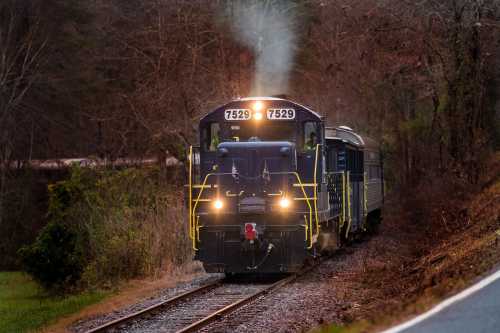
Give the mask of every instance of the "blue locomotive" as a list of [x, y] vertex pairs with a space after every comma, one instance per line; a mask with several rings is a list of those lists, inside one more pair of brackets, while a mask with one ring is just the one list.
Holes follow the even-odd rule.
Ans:
[[270, 273], [298, 271], [307, 259], [326, 251], [335, 251], [345, 240], [376, 225], [380, 221], [383, 201], [383, 173], [379, 148], [375, 142], [354, 132], [349, 127], [327, 128], [321, 116], [306, 107], [286, 99], [265, 97], [238, 99], [219, 107], [202, 118], [199, 124], [200, 146], [189, 148], [188, 210], [189, 214], [189, 232], [196, 258], [202, 262], [207, 272], [243, 273], [256, 272]]

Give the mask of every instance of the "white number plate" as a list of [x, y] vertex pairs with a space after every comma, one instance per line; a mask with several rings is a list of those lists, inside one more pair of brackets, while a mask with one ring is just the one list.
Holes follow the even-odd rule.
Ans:
[[232, 121], [245, 120], [249, 120], [251, 116], [250, 110], [246, 109], [226, 109], [225, 112], [225, 120]]
[[280, 109], [268, 109], [267, 112], [267, 118], [271, 120], [286, 120], [295, 119], [295, 110], [293, 109], [287, 108], [284, 108]]

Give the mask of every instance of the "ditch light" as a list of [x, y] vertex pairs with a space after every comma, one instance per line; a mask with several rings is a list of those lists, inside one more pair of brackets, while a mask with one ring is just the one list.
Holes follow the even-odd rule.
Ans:
[[291, 203], [289, 199], [287, 198], [281, 198], [279, 202], [279, 206], [283, 209], [285, 209], [289, 208]]
[[218, 199], [216, 199], [213, 204], [213, 207], [217, 210], [218, 210], [222, 209], [224, 205], [222, 200]]

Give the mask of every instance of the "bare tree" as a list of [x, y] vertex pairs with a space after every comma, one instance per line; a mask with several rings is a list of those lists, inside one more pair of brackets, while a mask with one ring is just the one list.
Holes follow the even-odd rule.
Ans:
[[43, 51], [47, 41], [40, 35], [39, 24], [35, 17], [33, 22], [27, 19], [25, 11], [29, 10], [25, 3], [19, 3], [15, 1], [8, 1], [0, 3], [0, 226], [3, 218], [4, 203], [7, 189], [6, 184], [9, 170], [11, 166], [11, 161], [15, 148], [14, 139], [17, 134], [17, 121], [22, 118], [29, 109], [26, 104], [27, 95], [38, 78], [40, 62], [43, 58]]

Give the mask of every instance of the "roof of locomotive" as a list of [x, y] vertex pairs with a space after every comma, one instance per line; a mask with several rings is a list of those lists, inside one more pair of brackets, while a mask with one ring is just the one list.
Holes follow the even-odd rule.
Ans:
[[326, 127], [325, 139], [339, 140], [353, 145], [359, 147], [369, 150], [378, 150], [378, 143], [374, 140], [366, 136], [362, 136], [354, 131], [350, 128], [346, 126], [341, 126], [337, 127]]
[[[223, 118], [224, 110], [230, 108], [238, 108], [247, 107], [251, 109], [250, 103], [259, 101], [272, 103], [272, 107], [276, 108], [283, 107], [290, 107], [292, 106], [298, 110], [295, 111], [302, 111], [303, 116], [308, 113], [309, 117], [302, 116], [302, 118], [308, 118], [315, 121], [321, 121], [322, 117], [317, 113], [309, 108], [296, 102], [286, 99], [276, 97], [259, 96], [255, 97], [247, 97], [235, 99], [223, 105], [219, 106], [208, 113], [200, 119], [200, 123], [208, 121], [212, 121], [218, 118]], [[307, 120], [305, 119], [299, 119], [302, 120]]]

